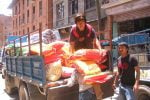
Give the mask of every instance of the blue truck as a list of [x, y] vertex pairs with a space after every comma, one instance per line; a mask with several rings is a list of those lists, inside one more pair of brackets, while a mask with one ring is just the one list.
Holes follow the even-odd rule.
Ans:
[[[55, 82], [51, 82], [46, 80], [46, 72], [45, 65], [43, 59], [43, 57], [39, 55], [40, 56], [34, 55], [22, 56], [22, 53], [18, 55], [17, 56], [15, 52], [13, 56], [11, 54], [11, 56], [7, 54], [9, 52], [5, 52], [5, 50], [4, 49], [2, 56], [4, 58], [5, 58], [4, 62], [3, 73], [3, 77], [5, 80], [5, 88], [7, 93], [10, 94], [14, 93], [14, 92], [18, 91], [19, 95], [19, 100], [78, 100], [79, 90], [79, 85], [77, 84], [73, 85], [75, 86], [69, 87], [66, 84], [66, 83], [65, 79], [61, 79]], [[106, 84], [101, 84], [101, 87], [104, 94], [103, 97], [104, 98], [112, 96], [114, 92], [112, 88], [113, 80], [115, 78], [112, 78], [105, 83]], [[39, 30], [39, 35], [38, 37], [40, 46], [39, 50], [41, 48], [42, 42], [41, 33]], [[30, 47], [30, 38], [31, 40], [30, 34], [28, 34], [27, 38], [29, 49]], [[20, 42], [21, 43], [20, 45], [19, 43], [20, 51], [23, 46], [23, 44], [24, 43]], [[14, 41], [14, 52], [16, 46]], [[56, 36], [56, 37], [59, 36], [57, 31]], [[19, 40], [21, 41], [21, 37], [18, 38], [20, 38]], [[56, 38], [59, 39], [60, 39], [60, 37]], [[35, 41], [34, 39], [33, 43]], [[106, 90], [110, 89], [109, 90], [109, 91]], [[52, 31], [55, 32], [56, 32], [56, 31]]]
[[[19, 95], [19, 100], [70, 100], [71, 97], [72, 99], [73, 100], [78, 100], [78, 84], [77, 84], [72, 87], [68, 87], [65, 83], [64, 79], [62, 79], [56, 82], [48, 82], [46, 79], [45, 75], [46, 75], [44, 62], [42, 56], [32, 56], [34, 55], [26, 56], [22, 56], [21, 54], [17, 55], [16, 54], [16, 49], [19, 43], [20, 52], [21, 50], [21, 49], [24, 45], [22, 37], [18, 37], [20, 38], [15, 38], [12, 40], [11, 41], [7, 41], [10, 47], [10, 44], [13, 45], [13, 55], [10, 55], [10, 53], [8, 49], [7, 52], [4, 48], [1, 56], [3, 59], [3, 71], [2, 75], [5, 80], [5, 89], [8, 94], [11, 94], [17, 91], [18, 91]], [[26, 42], [30, 40], [33, 37], [29, 37], [30, 34], [28, 34], [27, 37]], [[30, 43], [26, 45], [30, 45], [32, 43]], [[39, 35], [38, 38], [40, 35], [39, 33]]]

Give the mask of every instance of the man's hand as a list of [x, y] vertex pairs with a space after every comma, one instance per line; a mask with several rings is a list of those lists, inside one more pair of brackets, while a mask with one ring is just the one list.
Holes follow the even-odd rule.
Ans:
[[140, 70], [139, 66], [137, 66], [135, 67], [136, 75], [136, 79], [133, 89], [134, 92], [138, 92], [137, 91], [139, 87], [139, 83], [140, 75]]
[[116, 88], [116, 86], [115, 82], [112, 86], [112, 87], [115, 91]]
[[84, 39], [86, 38], [83, 37], [79, 38], [80, 43], [81, 42], [85, 40]]
[[139, 88], [139, 84], [138, 83], [135, 83], [134, 87], [133, 85], [133, 91], [136, 93], [137, 92]]

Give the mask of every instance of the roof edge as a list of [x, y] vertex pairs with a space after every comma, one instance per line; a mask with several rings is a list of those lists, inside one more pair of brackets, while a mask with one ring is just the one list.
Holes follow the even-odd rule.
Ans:
[[12, 0], [11, 4], [7, 7], [10, 9], [12, 9], [14, 5], [14, 3], [15, 5], [18, 0]]

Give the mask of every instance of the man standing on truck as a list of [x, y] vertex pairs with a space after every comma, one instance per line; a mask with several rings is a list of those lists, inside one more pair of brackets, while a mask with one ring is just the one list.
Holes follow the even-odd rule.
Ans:
[[[120, 44], [119, 42], [118, 49], [120, 56], [118, 59], [118, 71], [115, 78], [113, 86], [115, 87], [115, 86], [118, 81], [118, 79], [120, 79], [119, 90], [119, 95], [120, 99], [118, 100], [135, 100], [135, 98], [134, 94], [138, 89], [139, 85], [140, 73], [140, 69], [138, 65], [138, 61], [137, 61], [134, 56], [133, 58], [129, 53], [129, 47], [127, 43], [125, 42], [121, 42]], [[135, 71], [136, 73], [136, 78], [135, 75]]]
[[96, 32], [95, 31], [92, 27], [92, 26], [86, 23], [86, 18], [84, 14], [80, 13], [78, 13], [75, 17], [75, 26], [74, 24], [71, 30], [70, 38], [71, 52], [73, 52], [79, 49], [91, 49], [96, 48], [101, 49], [101, 47], [96, 36]]
[[[97, 39], [95, 30], [92, 27], [92, 26], [86, 23], [86, 18], [83, 13], [78, 13], [75, 17], [75, 25], [72, 27], [70, 37], [70, 43], [71, 47], [70, 49], [72, 53], [75, 51], [76, 51], [80, 49], [95, 49], [93, 48], [101, 49], [100, 43], [98, 41], [98, 39]], [[76, 81], [77, 80], [79, 84], [79, 100], [96, 100], [96, 96], [92, 87], [92, 85], [87, 85], [83, 83], [83, 80], [84, 76], [80, 74], [80, 73], [75, 70], [72, 75], [70, 81], [69, 79], [68, 84], [69, 86], [73, 86], [73, 85]]]

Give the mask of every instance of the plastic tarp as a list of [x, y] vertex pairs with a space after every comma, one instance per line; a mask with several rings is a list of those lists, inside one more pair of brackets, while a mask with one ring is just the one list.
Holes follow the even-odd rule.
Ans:
[[[11, 44], [14, 40], [16, 43], [19, 43], [20, 41], [19, 37], [21, 36], [12, 36], [8, 36], [6, 40], [6, 42], [11, 42]], [[27, 42], [27, 36], [22, 36], [24, 37], [21, 37], [21, 41], [23, 44], [23, 42]]]
[[[42, 34], [42, 41], [43, 43], [48, 44], [57, 40], [60, 40], [60, 36], [58, 32], [59, 31], [54, 31], [50, 29], [47, 29], [43, 31]], [[34, 43], [40, 42], [39, 41], [39, 33], [35, 33], [37, 34], [34, 34], [30, 36], [30, 40], [31, 44]]]

